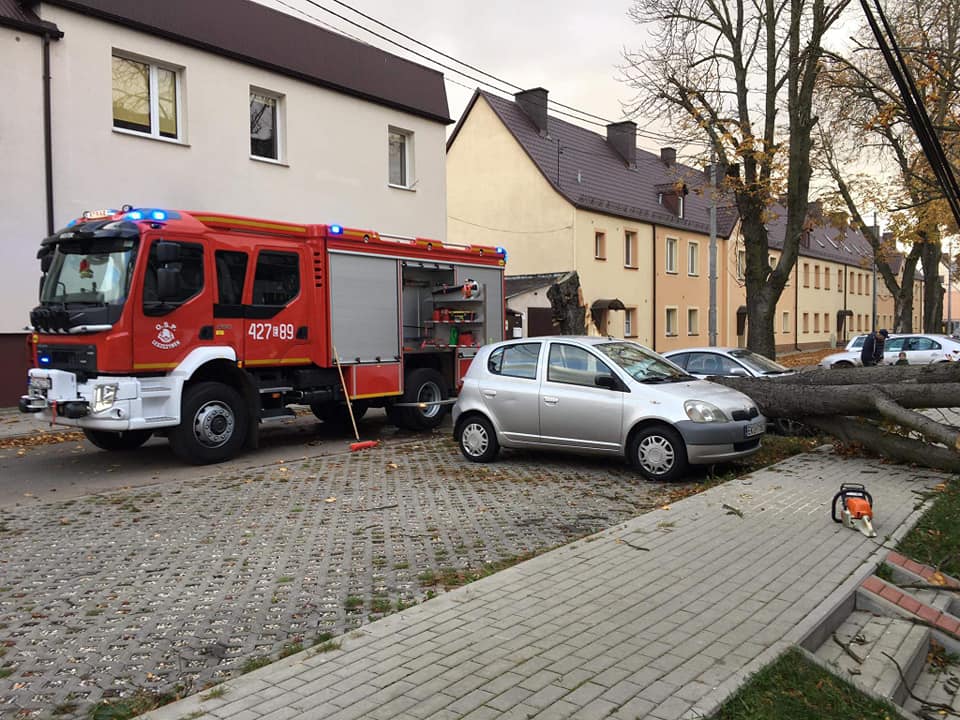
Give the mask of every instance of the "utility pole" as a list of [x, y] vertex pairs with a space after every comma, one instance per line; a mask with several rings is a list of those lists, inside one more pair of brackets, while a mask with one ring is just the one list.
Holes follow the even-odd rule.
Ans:
[[716, 154], [712, 150], [710, 169], [710, 191], [711, 195], [709, 227], [710, 231], [709, 248], [709, 304], [708, 321], [709, 343], [711, 347], [717, 347], [717, 200], [717, 169]]
[[[877, 251], [875, 250], [873, 254], [872, 291], [872, 330], [878, 330], [878, 309], [877, 286], [877, 261], [876, 257]], [[877, 223], [877, 214], [874, 210], [873, 229], [878, 249], [879, 248], [881, 239], [879, 227]]]

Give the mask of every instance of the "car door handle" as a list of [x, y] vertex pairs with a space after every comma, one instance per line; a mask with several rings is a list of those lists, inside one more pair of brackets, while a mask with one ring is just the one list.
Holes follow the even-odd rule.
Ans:
[[482, 395], [485, 397], [492, 398], [496, 396], [497, 394], [496, 390], [482, 390]]
[[548, 405], [556, 405], [559, 401], [559, 397], [549, 396], [544, 396], [543, 399], [544, 403]]

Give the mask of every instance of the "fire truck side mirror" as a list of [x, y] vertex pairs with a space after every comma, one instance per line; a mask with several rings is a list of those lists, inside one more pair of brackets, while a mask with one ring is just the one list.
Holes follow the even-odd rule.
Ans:
[[177, 268], [161, 267], [156, 270], [157, 284], [157, 294], [158, 298], [161, 302], [169, 300], [177, 297], [179, 289], [179, 272]]
[[47, 253], [42, 255], [40, 259], [41, 263], [41, 272], [44, 274], [48, 273], [52, 265], [53, 259], [53, 253]]
[[154, 244], [157, 263], [162, 266], [171, 263], [178, 262], [180, 254], [180, 245], [177, 243], [160, 240]]

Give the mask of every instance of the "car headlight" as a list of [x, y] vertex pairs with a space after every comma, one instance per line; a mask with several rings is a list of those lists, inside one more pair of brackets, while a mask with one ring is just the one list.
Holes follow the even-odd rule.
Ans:
[[104, 411], [112, 407], [115, 402], [118, 390], [118, 384], [110, 384], [108, 385], [100, 385], [95, 387], [92, 410], [93, 414]]
[[684, 403], [684, 408], [687, 415], [693, 422], [701, 423], [722, 422], [728, 422], [729, 419], [724, 412], [714, 405], [705, 401], [695, 400], [689, 400]]

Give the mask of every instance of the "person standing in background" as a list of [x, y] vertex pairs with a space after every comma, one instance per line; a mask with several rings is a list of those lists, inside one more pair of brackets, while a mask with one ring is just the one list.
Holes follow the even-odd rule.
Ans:
[[873, 366], [877, 365], [883, 358], [885, 340], [889, 335], [886, 329], [882, 329], [872, 332], [867, 336], [861, 349], [861, 362], [864, 367]]

